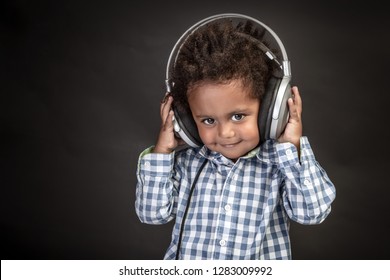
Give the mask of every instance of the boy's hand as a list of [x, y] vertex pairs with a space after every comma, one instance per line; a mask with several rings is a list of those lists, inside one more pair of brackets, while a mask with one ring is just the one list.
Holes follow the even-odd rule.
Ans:
[[158, 139], [153, 152], [156, 153], [163, 153], [167, 154], [172, 152], [178, 145], [180, 140], [175, 137], [173, 126], [173, 119], [174, 113], [171, 107], [173, 100], [172, 96], [167, 94], [161, 103], [160, 112], [162, 123]]
[[284, 131], [278, 139], [279, 143], [289, 142], [295, 145], [299, 152], [300, 146], [300, 138], [302, 135], [302, 122], [301, 118], [302, 110], [302, 100], [297, 87], [295, 85], [292, 89], [292, 93], [293, 97], [288, 99], [289, 113], [290, 114], [288, 122]]

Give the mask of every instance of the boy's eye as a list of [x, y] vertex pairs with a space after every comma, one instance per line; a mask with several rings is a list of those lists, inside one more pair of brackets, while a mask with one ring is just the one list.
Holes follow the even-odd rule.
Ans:
[[232, 120], [234, 121], [238, 121], [242, 120], [245, 116], [242, 114], [235, 114], [232, 116]]
[[215, 120], [211, 118], [205, 118], [207, 119], [203, 119], [202, 122], [207, 125], [211, 125], [214, 124]]

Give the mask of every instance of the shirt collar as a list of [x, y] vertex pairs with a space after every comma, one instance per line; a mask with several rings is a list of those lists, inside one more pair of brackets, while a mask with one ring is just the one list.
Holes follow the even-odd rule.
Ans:
[[275, 146], [277, 142], [278, 141], [270, 139], [272, 140], [270, 140], [265, 141], [263, 144], [260, 145], [258, 153], [256, 155], [259, 160], [266, 163], [275, 163], [275, 151], [276, 153]]

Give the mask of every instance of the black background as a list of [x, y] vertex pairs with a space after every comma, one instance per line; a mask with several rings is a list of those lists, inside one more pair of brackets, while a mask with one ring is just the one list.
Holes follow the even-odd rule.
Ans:
[[294, 85], [298, 85], [303, 99], [304, 134], [308, 136], [317, 158], [337, 187], [337, 196], [330, 215], [321, 225], [307, 226], [292, 224], [291, 234], [294, 259], [390, 259], [389, 226], [389, 165], [388, 128], [390, 43], [389, 34], [390, 20], [386, 10], [374, 1], [358, 4], [353, 1], [193, 1], [112, 1], [3, 1], [0, 7], [1, 131], [1, 259], [161, 259], [170, 240], [171, 224], [159, 226], [140, 224], [134, 210], [137, 159], [140, 152], [154, 143], [160, 126], [159, 103], [164, 94], [165, 65], [173, 45], [185, 30], [199, 20], [213, 14], [229, 12], [248, 14], [269, 25], [281, 37], [291, 61]]

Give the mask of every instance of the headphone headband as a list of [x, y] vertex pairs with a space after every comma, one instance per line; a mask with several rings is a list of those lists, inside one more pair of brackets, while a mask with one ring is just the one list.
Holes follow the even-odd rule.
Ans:
[[276, 33], [269, 27], [265, 24], [258, 20], [252, 17], [246, 15], [234, 13], [222, 13], [224, 14], [219, 14], [208, 17], [199, 21], [193, 25], [188, 29], [183, 34], [176, 43], [173, 48], [170, 54], [167, 65], [166, 72], [166, 83], [167, 91], [170, 92], [171, 90], [170, 77], [170, 73], [176, 62], [179, 53], [182, 46], [189, 36], [194, 32], [200, 28], [214, 21], [222, 19], [236, 19], [249, 20], [256, 23], [262, 27], [273, 37], [277, 44], [281, 53], [282, 57], [282, 63], [278, 62], [274, 54], [268, 50], [265, 51], [265, 53], [270, 60], [275, 60], [279, 64], [284, 76], [291, 76], [291, 69], [286, 50], [282, 42]]

